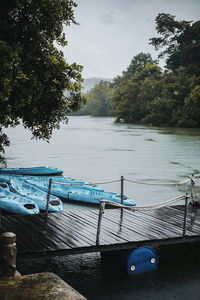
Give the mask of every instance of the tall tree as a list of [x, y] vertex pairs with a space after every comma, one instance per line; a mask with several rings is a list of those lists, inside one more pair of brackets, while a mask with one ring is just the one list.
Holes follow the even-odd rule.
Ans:
[[[3, 127], [14, 126], [22, 122], [25, 128], [30, 129], [34, 137], [49, 140], [54, 128], [58, 128], [61, 121], [67, 122], [67, 114], [72, 111], [77, 110], [82, 102], [82, 98], [80, 93], [82, 79], [81, 75], [82, 67], [74, 63], [70, 65], [64, 59], [63, 53], [57, 49], [56, 44], [64, 47], [67, 43], [63, 30], [64, 25], [68, 26], [72, 23], [76, 23], [74, 17], [74, 10], [76, 3], [71, 0], [1, 0], [0, 5], [0, 106], [0, 152], [4, 152], [4, 147], [9, 144], [8, 138], [3, 132]], [[67, 96], [62, 93], [66, 90], [68, 91]]]
[[187, 73], [198, 75], [200, 74], [200, 21], [195, 22], [189, 21], [176, 21], [174, 16], [167, 14], [162, 13], [157, 16], [156, 21], [156, 29], [160, 36], [150, 39], [150, 43], [154, 46], [156, 50], [162, 49], [158, 57], [167, 57], [166, 62], [167, 68], [172, 70], [176, 72], [180, 67], [184, 68]]
[[195, 22], [189, 21], [176, 21], [174, 16], [162, 13], [158, 15], [156, 19], [156, 29], [160, 36], [150, 39], [150, 43], [154, 46], [156, 50], [161, 50], [159, 57], [166, 57], [166, 66], [168, 70], [163, 79], [162, 84], [162, 93], [159, 99], [155, 99], [152, 103], [150, 113], [147, 120], [158, 125], [162, 124], [165, 125], [187, 127], [200, 127], [200, 109], [199, 111], [200, 97], [199, 89], [200, 83], [200, 21]]
[[115, 79], [113, 84], [114, 88], [113, 98], [114, 104], [114, 113], [117, 119], [115, 120], [118, 122], [138, 123], [142, 121], [146, 116], [148, 109], [149, 103], [158, 91], [156, 86], [159, 79], [161, 75], [161, 71], [159, 67], [149, 54], [141, 53], [132, 58], [131, 62], [126, 71], [124, 71], [122, 76]]

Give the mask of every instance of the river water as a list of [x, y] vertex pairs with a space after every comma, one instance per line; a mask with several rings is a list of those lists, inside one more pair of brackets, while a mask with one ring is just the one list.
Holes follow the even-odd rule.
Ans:
[[[103, 182], [119, 179], [122, 175], [127, 179], [152, 183], [166, 183], [184, 180], [188, 175], [195, 174], [199, 184], [200, 164], [199, 154], [200, 148], [200, 129], [180, 129], [151, 127], [136, 125], [115, 124], [113, 118], [96, 118], [86, 116], [82, 117], [70, 117], [68, 125], [62, 125], [60, 129], [55, 131], [50, 142], [31, 140], [31, 134], [19, 126], [13, 129], [6, 130], [11, 140], [11, 146], [5, 150], [8, 163], [8, 167], [47, 166], [60, 168], [64, 171], [64, 175], [91, 182]], [[196, 256], [186, 252], [185, 260], [163, 265], [155, 273], [141, 274], [136, 277], [127, 277], [111, 267], [102, 265], [100, 255], [96, 254], [80, 255], [59, 258], [25, 261], [18, 261], [18, 269], [23, 273], [27, 273], [43, 271], [52, 271], [65, 280], [89, 299], [199, 299], [200, 283], [200, 264], [190, 259]], [[129, 182], [125, 182], [125, 193], [133, 198], [138, 205], [146, 205], [164, 201], [185, 193], [189, 187], [172, 187], [134, 184]], [[65, 203], [65, 210], [98, 209], [90, 206], [69, 203]], [[120, 182], [102, 185], [105, 190], [110, 191], [120, 192]]]

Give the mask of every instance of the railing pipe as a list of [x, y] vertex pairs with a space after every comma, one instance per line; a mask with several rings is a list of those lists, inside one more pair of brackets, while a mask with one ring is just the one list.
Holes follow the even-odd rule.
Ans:
[[50, 198], [51, 190], [52, 182], [52, 178], [50, 178], [48, 188], [47, 198], [46, 207], [46, 216], [48, 214], [49, 206]]
[[194, 206], [195, 203], [196, 191], [195, 182], [194, 175], [192, 175], [190, 179], [191, 179], [191, 201]]
[[186, 234], [187, 220], [188, 206], [188, 201], [189, 197], [188, 194], [186, 194], [185, 199], [185, 208], [184, 215], [183, 230], [183, 235], [185, 238]]
[[97, 230], [96, 241], [96, 245], [99, 245], [99, 240], [100, 234], [101, 224], [102, 218], [104, 211], [105, 206], [105, 202], [100, 201], [99, 213], [98, 220]]
[[124, 178], [125, 177], [121, 176], [121, 204], [123, 204], [124, 196]]

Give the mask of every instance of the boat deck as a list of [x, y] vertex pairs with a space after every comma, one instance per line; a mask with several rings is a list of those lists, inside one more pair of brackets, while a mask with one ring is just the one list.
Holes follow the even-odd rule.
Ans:
[[133, 249], [141, 245], [157, 246], [200, 241], [200, 210], [189, 208], [187, 216], [186, 236], [183, 236], [184, 210], [184, 206], [178, 206], [174, 207], [168, 207], [142, 212], [136, 211], [136, 212], [118, 209], [106, 209], [101, 222], [99, 244], [96, 243], [97, 229], [99, 210], [64, 212], [66, 213], [53, 213], [46, 216], [45, 214], [35, 215], [28, 215], [2, 216], [0, 231], [3, 232], [10, 231], [16, 233], [17, 237], [17, 242], [18, 256], [35, 255], [66, 255], [70, 254], [129, 249]]

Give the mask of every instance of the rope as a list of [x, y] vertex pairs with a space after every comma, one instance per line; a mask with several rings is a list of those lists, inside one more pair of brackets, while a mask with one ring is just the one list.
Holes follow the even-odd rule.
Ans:
[[[181, 200], [185, 200], [186, 196], [184, 195], [171, 199], [166, 201], [156, 204], [145, 206], [140, 206], [133, 207], [120, 204], [116, 203], [112, 201], [104, 200], [106, 199], [101, 199], [100, 202], [101, 202], [112, 205], [112, 206], [116, 206], [116, 207], [128, 209], [134, 211], [145, 211], [159, 208], [167, 206]], [[187, 197], [189, 197], [188, 194]]]
[[[144, 182], [132, 180], [125, 178], [123, 179], [126, 181], [133, 183], [147, 185], [164, 186], [178, 186], [186, 184], [186, 183], [191, 181], [192, 182], [194, 181], [194, 177], [190, 177], [182, 181], [177, 182], [165, 183], [154, 183]], [[109, 184], [119, 182], [122, 180], [118, 179], [117, 180], [107, 181], [102, 182], [88, 183], [70, 183], [62, 182], [52, 181], [53, 184], [65, 185], [70, 186], [89, 186], [98, 185]]]
[[138, 184], [150, 185], [165, 186], [169, 186], [173, 185], [178, 186], [185, 184], [190, 181], [192, 180], [189, 178], [183, 181], [178, 182], [164, 183], [152, 183], [137, 181], [132, 180], [124, 178], [125, 181], [126, 179], [126, 181]]
[[81, 186], [79, 185], [83, 186], [87, 185], [90, 186], [104, 184], [108, 184], [118, 182], [121, 180], [119, 179], [117, 180], [109, 181], [94, 183], [69, 183], [59, 182], [53, 181], [52, 183], [56, 184], [65, 185], [71, 186], [75, 185], [76, 187], [76, 185]]

